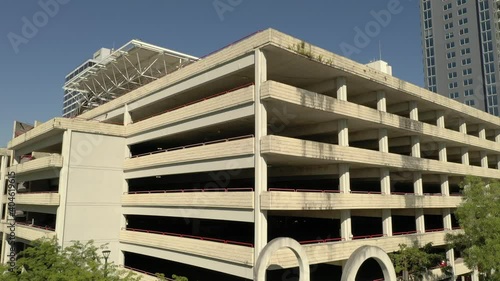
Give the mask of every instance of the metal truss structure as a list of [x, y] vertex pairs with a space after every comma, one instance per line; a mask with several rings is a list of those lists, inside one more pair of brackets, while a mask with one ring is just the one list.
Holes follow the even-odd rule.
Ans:
[[122, 47], [114, 51], [100, 62], [87, 69], [78, 75], [66, 82], [63, 89], [73, 93], [77, 102], [77, 110], [75, 110], [71, 117], [74, 117], [123, 95], [135, 89], [143, 86], [200, 59], [199, 58], [156, 46], [136, 40], [133, 40]]

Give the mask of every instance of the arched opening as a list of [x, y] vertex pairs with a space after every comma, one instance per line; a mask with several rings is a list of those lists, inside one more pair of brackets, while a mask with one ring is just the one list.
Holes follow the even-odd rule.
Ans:
[[301, 245], [297, 241], [290, 238], [276, 238], [267, 244], [262, 251], [259, 256], [255, 265], [254, 272], [254, 280], [259, 281], [265, 281], [266, 277], [267, 269], [274, 253], [281, 249], [288, 249], [292, 251], [297, 259], [299, 266], [299, 281], [310, 281], [309, 261], [306, 253]]
[[384, 279], [384, 275], [381, 267], [377, 261], [373, 258], [369, 258], [362, 264], [357, 274], [356, 275], [355, 281], [365, 281], [382, 280]]
[[[394, 267], [387, 253], [380, 248], [375, 246], [362, 246], [353, 252], [344, 267], [343, 270], [341, 281], [346, 281], [359, 280], [355, 278], [362, 269], [366, 261], [371, 259], [376, 261], [380, 269], [383, 273], [383, 279], [387, 281], [396, 281], [396, 276]], [[370, 262], [365, 266], [371, 266], [371, 262]], [[375, 278], [368, 280], [376, 280]]]

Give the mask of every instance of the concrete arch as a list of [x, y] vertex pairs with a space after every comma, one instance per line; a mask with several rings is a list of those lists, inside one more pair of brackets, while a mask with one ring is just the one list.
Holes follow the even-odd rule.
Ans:
[[287, 248], [293, 252], [297, 259], [299, 264], [300, 274], [299, 281], [310, 281], [310, 274], [309, 261], [306, 253], [303, 247], [295, 240], [291, 238], [276, 238], [267, 244], [262, 251], [259, 256], [254, 268], [254, 281], [266, 281], [266, 272], [271, 258], [274, 253], [280, 249]]
[[354, 281], [359, 270], [363, 263], [367, 260], [371, 258], [376, 260], [380, 266], [383, 272], [384, 276], [384, 280], [389, 281], [396, 281], [396, 275], [394, 267], [387, 253], [380, 248], [375, 246], [362, 246], [353, 252], [347, 262], [343, 270], [342, 274], [341, 281]]

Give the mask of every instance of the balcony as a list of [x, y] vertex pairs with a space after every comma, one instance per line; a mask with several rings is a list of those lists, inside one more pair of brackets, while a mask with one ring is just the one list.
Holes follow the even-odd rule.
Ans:
[[262, 194], [262, 208], [266, 210], [334, 210], [357, 209], [396, 209], [419, 208], [455, 208], [462, 202], [462, 198], [458, 196], [436, 196], [428, 195], [422, 196], [411, 194], [402, 195], [396, 194], [391, 194], [383, 195], [377, 192], [363, 192], [341, 193], [337, 190], [284, 189], [270, 189]]
[[63, 163], [63, 159], [61, 155], [56, 154], [52, 154], [49, 156], [32, 160], [16, 165], [12, 166], [9, 170], [11, 172], [15, 172], [18, 177], [23, 176], [34, 173], [43, 172], [54, 170], [55, 174], [58, 169], [62, 168]]
[[194, 172], [227, 169], [227, 158], [236, 159], [236, 165], [231, 166], [232, 169], [253, 167], [254, 139], [252, 135], [245, 136], [189, 145], [167, 149], [159, 150], [143, 154], [136, 155], [124, 161], [125, 178], [135, 178], [186, 172]]
[[[35, 192], [31, 193], [17, 193], [15, 199], [15, 203], [21, 205], [30, 205], [51, 206], [59, 206], [60, 202], [60, 197], [59, 193], [55, 192]], [[6, 196], [4, 196], [3, 202], [7, 202]]]
[[[55, 237], [56, 233], [55, 234], [55, 229], [48, 227], [42, 227], [28, 224], [24, 223], [16, 222], [16, 227], [15, 231], [16, 237], [18, 237], [26, 240], [31, 241], [43, 238], [47, 238], [51, 239], [51, 238]], [[3, 233], [10, 233], [10, 230], [8, 228], [8, 224], [4, 222], [3, 225]]]
[[253, 245], [245, 243], [202, 237], [144, 230], [134, 229], [121, 230], [120, 236], [121, 250], [164, 259], [174, 260], [178, 262], [213, 270], [217, 267], [217, 270], [225, 273], [250, 279], [252, 278], [253, 256]]

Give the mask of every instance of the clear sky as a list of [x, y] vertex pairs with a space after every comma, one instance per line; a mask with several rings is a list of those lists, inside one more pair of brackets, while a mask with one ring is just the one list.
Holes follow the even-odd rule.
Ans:
[[35, 120], [45, 121], [61, 115], [64, 77], [101, 47], [118, 48], [132, 39], [138, 39], [167, 48], [200, 57], [256, 31], [271, 27], [336, 53], [348, 55], [352, 59], [362, 63], [367, 63], [379, 57], [379, 43], [382, 50], [382, 57], [392, 65], [394, 76], [423, 86], [423, 73], [418, 0], [412, 0], [248, 0], [106, 0], [34, 0], [30, 1], [2, 0], [0, 6], [0, 146], [5, 146], [12, 135], [12, 125], [14, 120], [31, 123]]

